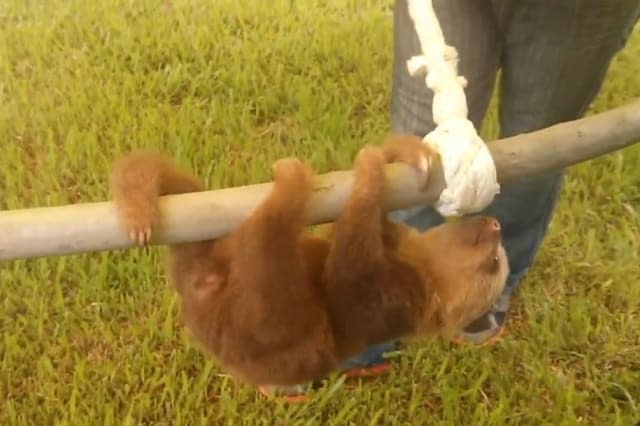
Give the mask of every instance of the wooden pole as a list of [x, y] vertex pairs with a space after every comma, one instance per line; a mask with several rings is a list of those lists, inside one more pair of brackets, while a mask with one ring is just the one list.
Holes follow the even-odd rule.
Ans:
[[[640, 140], [640, 99], [627, 105], [585, 118], [552, 126], [546, 129], [490, 142], [489, 147], [497, 167], [498, 179], [501, 184], [567, 167], [634, 144]], [[0, 260], [55, 256], [131, 247], [127, 236], [119, 227], [112, 202], [97, 202], [53, 207], [0, 211]], [[272, 182], [203, 192], [163, 196], [159, 202], [163, 220], [151, 244], [167, 244], [216, 238], [233, 230], [265, 197], [271, 189]], [[431, 171], [429, 187], [425, 192], [419, 192], [414, 170], [403, 164], [389, 164], [385, 169], [388, 185], [385, 209], [394, 210], [422, 204], [433, 204], [445, 186], [440, 164], [436, 162]], [[330, 222], [337, 217], [353, 185], [353, 171], [336, 171], [317, 176], [308, 221], [309, 225]]]

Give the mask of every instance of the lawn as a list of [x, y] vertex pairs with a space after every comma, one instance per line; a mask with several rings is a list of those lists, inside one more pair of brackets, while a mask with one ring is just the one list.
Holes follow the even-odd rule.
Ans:
[[[168, 291], [161, 265], [161, 249], [118, 251], [7, 262], [0, 265], [0, 425], [91, 424], [437, 424], [563, 424], [634, 425], [640, 418], [640, 149], [640, 145], [571, 168], [550, 231], [516, 299], [506, 335], [498, 345], [485, 349], [457, 348], [439, 340], [413, 344], [395, 358], [392, 374], [374, 381], [344, 384], [334, 377], [305, 404], [291, 406], [270, 402], [227, 376], [201, 354], [180, 325], [175, 297]], [[376, 143], [389, 127], [388, 112], [391, 52], [391, 4], [390, 0], [302, 2], [215, 1], [45, 1], [6, 0], [0, 4], [0, 209], [11, 209], [100, 201], [108, 198], [107, 178], [111, 162], [120, 154], [140, 146], [157, 146], [205, 178], [212, 189], [270, 180], [270, 164], [281, 156], [298, 155], [309, 160], [319, 173], [348, 167], [356, 151], [365, 143]], [[619, 106], [640, 94], [640, 31], [635, 32], [626, 49], [616, 57], [605, 84], [589, 114]], [[494, 105], [482, 130], [487, 140], [497, 133]]]

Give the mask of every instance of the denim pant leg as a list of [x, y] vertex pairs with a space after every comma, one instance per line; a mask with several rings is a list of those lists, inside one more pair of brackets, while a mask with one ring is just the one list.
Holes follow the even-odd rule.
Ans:
[[[624, 45], [638, 17], [640, 0], [521, 0], [514, 11], [505, 38], [500, 98], [500, 117], [501, 137], [534, 131], [561, 122], [576, 119], [584, 115], [588, 107], [600, 89], [612, 58]], [[548, 227], [563, 180], [563, 171], [524, 180], [501, 188], [501, 192], [484, 213], [495, 215], [502, 223], [505, 248], [509, 257], [511, 272], [505, 294], [510, 294], [517, 286], [531, 264]]]
[[[480, 126], [490, 100], [499, 63], [501, 47], [500, 16], [505, 15], [499, 6], [494, 9], [494, 3], [509, 4], [510, 0], [434, 0], [433, 5], [447, 43], [454, 46], [459, 52], [459, 74], [467, 77], [468, 85], [465, 92], [469, 109], [469, 117], [476, 127]], [[413, 22], [408, 12], [406, 0], [396, 0], [394, 8], [394, 49], [392, 75], [391, 102], [391, 125], [393, 133], [409, 133], [422, 137], [435, 128], [432, 116], [432, 91], [425, 86], [424, 77], [412, 77], [408, 72], [406, 63], [409, 58], [422, 53]], [[443, 218], [431, 207], [421, 206], [389, 213], [390, 218], [423, 231], [442, 222]]]
[[[500, 54], [500, 42], [498, 28], [491, 0], [434, 0], [434, 8], [448, 43], [457, 47], [460, 57], [459, 72], [467, 78], [469, 82], [466, 91], [470, 114], [470, 118], [476, 126], [480, 125], [491, 97]], [[411, 76], [408, 72], [406, 62], [412, 56], [421, 54], [421, 49], [412, 20], [408, 12], [406, 0], [396, 0], [394, 11], [394, 43], [391, 110], [391, 119], [392, 131], [396, 133], [411, 133], [422, 137], [435, 128], [432, 118], [432, 92], [424, 85], [424, 78]], [[390, 212], [390, 218], [423, 230], [442, 222], [442, 218], [431, 206]], [[395, 343], [389, 342], [381, 345], [375, 345], [344, 363], [341, 369], [348, 369], [381, 361], [383, 353], [394, 350]]]

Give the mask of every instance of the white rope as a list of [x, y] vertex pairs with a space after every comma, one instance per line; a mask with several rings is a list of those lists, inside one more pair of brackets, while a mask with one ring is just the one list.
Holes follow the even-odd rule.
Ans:
[[500, 189], [497, 179], [495, 165], [486, 145], [479, 136], [472, 122], [467, 118], [468, 112], [464, 90], [468, 81], [457, 73], [458, 54], [455, 48], [446, 44], [445, 40], [432, 4], [432, 0], [407, 0], [409, 13], [413, 20], [423, 53], [408, 60], [407, 65], [409, 72], [412, 76], [425, 75], [425, 83], [433, 92], [433, 118], [437, 127], [424, 137], [424, 141], [438, 151], [441, 157], [446, 185], [434, 207], [444, 216], [451, 216], [477, 212], [489, 205]]

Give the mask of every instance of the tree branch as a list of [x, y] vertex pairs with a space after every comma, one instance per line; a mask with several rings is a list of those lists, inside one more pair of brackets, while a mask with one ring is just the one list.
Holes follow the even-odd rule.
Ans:
[[[575, 121], [563, 123], [538, 131], [491, 142], [489, 147], [495, 161], [501, 184], [563, 168], [632, 145], [640, 140], [640, 99], [628, 105]], [[0, 260], [52, 256], [126, 248], [131, 246], [127, 236], [119, 227], [112, 201], [53, 207], [0, 211]], [[162, 197], [160, 203], [162, 218], [161, 229], [152, 240], [152, 244], [167, 244], [216, 238], [233, 230], [266, 196], [270, 190], [272, 182], [253, 185]], [[388, 188], [385, 209], [392, 210], [435, 202], [444, 187], [441, 165], [435, 162], [427, 191], [419, 193], [415, 171], [403, 164], [389, 164], [385, 170], [388, 181]], [[334, 220], [340, 212], [353, 185], [353, 171], [337, 171], [317, 176], [308, 220], [309, 224], [325, 223]]]

